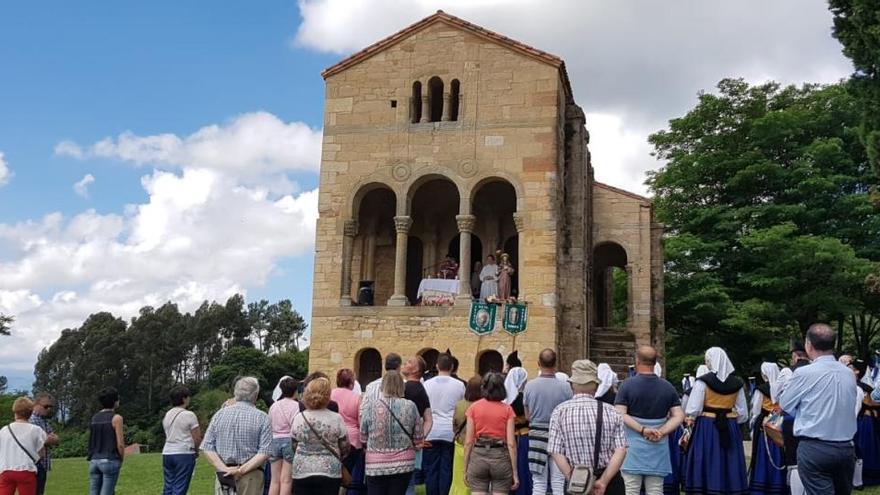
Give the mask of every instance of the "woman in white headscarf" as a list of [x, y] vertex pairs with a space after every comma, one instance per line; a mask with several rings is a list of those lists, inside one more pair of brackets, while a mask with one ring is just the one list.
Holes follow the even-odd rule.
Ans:
[[684, 491], [688, 493], [741, 494], [748, 491], [748, 484], [742, 438], [738, 424], [748, 421], [749, 413], [742, 380], [732, 374], [735, 369], [724, 350], [716, 346], [706, 351], [705, 360], [709, 372], [697, 378], [687, 404], [686, 414], [688, 423], [693, 426], [684, 468]]
[[[523, 393], [528, 377], [527, 372], [524, 368], [517, 366], [509, 369], [505, 379], [506, 397], [503, 402], [509, 404], [515, 413], [514, 423], [515, 435], [517, 446], [517, 470], [520, 487], [532, 487], [532, 482], [528, 459], [529, 425], [523, 401]], [[510, 493], [523, 493], [519, 489]]]
[[764, 362], [761, 366], [762, 383], [758, 385], [753, 396], [750, 425], [752, 433], [752, 451], [750, 468], [749, 485], [750, 492], [754, 494], [778, 494], [787, 492], [787, 474], [785, 469], [778, 469], [784, 465], [783, 451], [774, 443], [769, 441], [764, 434], [763, 425], [764, 419], [778, 409], [778, 385], [779, 367], [773, 362]]
[[598, 377], [600, 381], [600, 384], [595, 394], [597, 400], [613, 405], [616, 397], [616, 386], [615, 388], [616, 375], [607, 363], [600, 363], [598, 366]]

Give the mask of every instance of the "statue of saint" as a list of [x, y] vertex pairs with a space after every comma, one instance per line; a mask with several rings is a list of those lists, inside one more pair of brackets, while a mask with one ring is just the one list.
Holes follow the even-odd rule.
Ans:
[[505, 301], [511, 298], [511, 277], [515, 271], [507, 253], [503, 253], [501, 256], [498, 277], [498, 286], [499, 298]]

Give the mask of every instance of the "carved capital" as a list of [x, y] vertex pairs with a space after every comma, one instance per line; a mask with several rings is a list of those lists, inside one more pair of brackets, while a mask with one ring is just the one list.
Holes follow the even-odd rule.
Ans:
[[412, 224], [412, 220], [410, 216], [395, 216], [394, 219], [396, 232], [399, 234], [408, 234], [410, 228]]
[[349, 219], [344, 222], [344, 227], [343, 231], [344, 235], [350, 237], [354, 237], [358, 234], [359, 226], [357, 220]]
[[516, 229], [518, 233], [522, 233], [525, 229], [525, 218], [523, 214], [519, 212], [513, 212], [513, 219]]
[[460, 233], [472, 233], [475, 223], [476, 217], [473, 215], [459, 215], [455, 216], [458, 227]]

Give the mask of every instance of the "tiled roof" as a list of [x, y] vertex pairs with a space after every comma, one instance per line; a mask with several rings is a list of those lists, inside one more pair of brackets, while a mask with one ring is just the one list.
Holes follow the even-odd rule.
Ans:
[[421, 20], [388, 37], [381, 40], [340, 61], [322, 72], [322, 77], [326, 78], [342, 71], [392, 46], [420, 30], [436, 23], [441, 22], [467, 31], [482, 38], [497, 43], [520, 53], [558, 68], [570, 94], [570, 87], [563, 60], [556, 56], [471, 23], [438, 9], [436, 13]]

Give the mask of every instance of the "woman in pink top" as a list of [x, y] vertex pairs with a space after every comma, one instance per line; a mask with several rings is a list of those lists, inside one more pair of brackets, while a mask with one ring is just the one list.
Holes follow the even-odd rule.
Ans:
[[331, 399], [338, 404], [340, 414], [347, 429], [351, 450], [348, 456], [342, 462], [352, 475], [351, 491], [361, 489], [364, 475], [364, 453], [360, 436], [359, 419], [360, 395], [354, 391], [355, 377], [353, 370], [345, 368], [338, 371], [336, 379], [336, 387], [331, 392]]
[[268, 493], [272, 495], [289, 494], [292, 490], [292, 469], [293, 453], [291, 439], [291, 425], [295, 417], [300, 411], [299, 403], [294, 399], [299, 383], [295, 379], [288, 377], [283, 377], [278, 385], [281, 392], [280, 398], [273, 403], [269, 410], [269, 416], [273, 438], [272, 442], [270, 459], [271, 465], [271, 481]]

